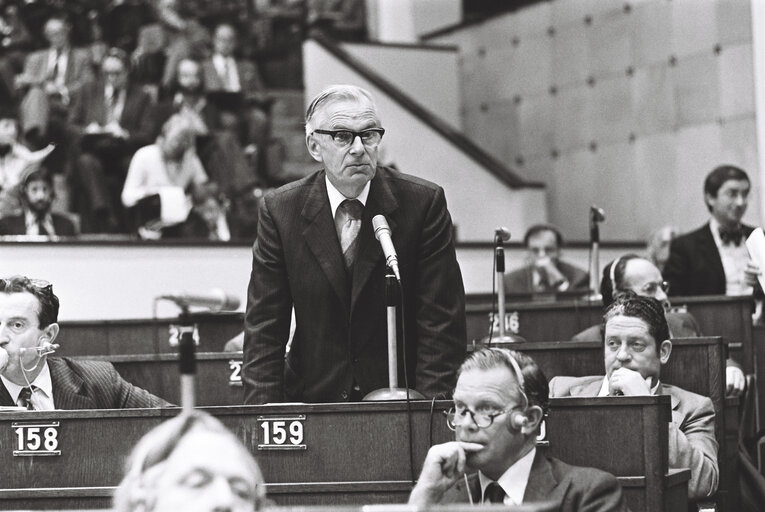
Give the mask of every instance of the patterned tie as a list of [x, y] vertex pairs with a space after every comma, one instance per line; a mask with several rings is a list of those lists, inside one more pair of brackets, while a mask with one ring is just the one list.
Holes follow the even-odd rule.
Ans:
[[500, 485], [496, 482], [491, 482], [486, 488], [484, 492], [484, 503], [490, 503], [503, 504], [506, 494]]
[[357, 200], [344, 200], [338, 208], [335, 217], [335, 223], [346, 267], [349, 271], [353, 266], [358, 250], [358, 236], [361, 226], [361, 218], [363, 210], [363, 206], [361, 202]]
[[28, 410], [35, 410], [33, 403], [31, 401], [32, 392], [32, 388], [28, 387], [23, 387], [18, 396], [17, 403], [20, 407], [24, 407]]

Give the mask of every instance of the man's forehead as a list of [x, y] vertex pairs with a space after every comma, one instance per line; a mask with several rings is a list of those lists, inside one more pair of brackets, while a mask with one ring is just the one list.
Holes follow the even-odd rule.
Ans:
[[375, 107], [370, 101], [362, 99], [336, 99], [334, 100], [329, 100], [318, 108], [314, 117], [318, 121], [317, 125], [324, 123], [330, 126], [335, 126], [342, 123], [364, 121], [376, 124], [380, 124]]
[[514, 383], [514, 379], [510, 369], [503, 367], [497, 367], [486, 370], [480, 369], [473, 369], [462, 372], [458, 379], [454, 394], [454, 398], [467, 397], [483, 399], [498, 398], [503, 399], [509, 397], [509, 393], [510, 389]]
[[35, 315], [39, 313], [40, 304], [37, 298], [29, 292], [14, 292], [10, 293], [0, 292], [0, 313], [4, 316], [22, 316], [27, 313]]

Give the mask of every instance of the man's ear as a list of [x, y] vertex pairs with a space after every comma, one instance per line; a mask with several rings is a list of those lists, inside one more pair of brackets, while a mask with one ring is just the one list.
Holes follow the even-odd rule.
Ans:
[[660, 362], [662, 365], [667, 363], [670, 357], [672, 349], [672, 344], [670, 340], [664, 340], [661, 344], [659, 354]]
[[536, 433], [540, 424], [543, 420], [544, 414], [541, 407], [534, 405], [535, 406], [530, 406], [522, 413], [526, 419], [521, 429], [523, 434], [527, 435]]
[[320, 146], [319, 144], [313, 135], [306, 135], [306, 145], [309, 152], [312, 158], [318, 162], [323, 163], [323, 159], [321, 153]]
[[49, 343], [53, 343], [57, 336], [60, 328], [58, 323], [52, 323], [43, 329], [43, 336], [40, 341], [45, 341]]

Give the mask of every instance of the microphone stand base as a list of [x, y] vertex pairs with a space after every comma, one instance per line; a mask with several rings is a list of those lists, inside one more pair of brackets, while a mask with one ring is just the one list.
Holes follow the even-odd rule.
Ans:
[[[367, 394], [363, 399], [363, 401], [388, 401], [407, 400], [407, 392], [406, 388], [381, 388]], [[425, 398], [422, 394], [414, 390], [409, 390], [408, 392], [410, 400], [424, 400]]]
[[525, 343], [528, 341], [520, 335], [510, 334], [506, 334], [503, 336], [492, 336], [491, 339], [489, 337], [485, 337], [479, 341], [474, 342], [474, 348], [481, 347], [498, 344], [506, 344]]

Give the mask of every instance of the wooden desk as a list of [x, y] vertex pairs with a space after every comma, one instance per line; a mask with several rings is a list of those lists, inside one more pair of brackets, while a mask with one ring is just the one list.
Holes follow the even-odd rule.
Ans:
[[[169, 326], [176, 322], [170, 319], [142, 319], [138, 320], [81, 321], [62, 322], [57, 341], [61, 346], [56, 354], [64, 356], [174, 353], [178, 350], [169, 345]], [[223, 350], [224, 343], [244, 329], [243, 313], [201, 313], [193, 315], [199, 329], [200, 341], [198, 351], [214, 352]]]
[[[573, 300], [562, 302], [506, 303], [506, 325], [509, 331], [522, 336], [531, 342], [569, 340], [576, 334], [593, 325], [600, 323], [602, 318], [602, 305], [600, 301]], [[692, 297], [672, 297], [672, 304], [676, 307], [685, 307], [696, 319], [704, 336], [722, 336], [730, 346], [733, 358], [742, 363], [745, 373], [754, 373], [754, 354], [752, 344], [752, 300], [748, 297], [708, 296]], [[468, 341], [480, 340], [487, 336], [489, 331], [489, 315], [492, 310], [492, 300], [490, 295], [468, 295], [466, 305]]]
[[[206, 408], [237, 435], [256, 457], [268, 484], [268, 496], [281, 505], [314, 504], [336, 505], [405, 502], [411, 487], [412, 475], [418, 475], [429, 446], [453, 439], [453, 433], [447, 429], [443, 413], [452, 403], [436, 402], [431, 416], [431, 402], [412, 402], [413, 469], [409, 462], [406, 405], [398, 403], [303, 404]], [[0, 415], [0, 463], [4, 469], [0, 499], [0, 508], [107, 508], [113, 488], [121, 479], [125, 458], [143, 433], [179, 411], [175, 409], [134, 410], [27, 412], [6, 412]], [[639, 468], [666, 468], [667, 432], [661, 428], [669, 414], [668, 397], [644, 397], [599, 401], [592, 413], [575, 399], [553, 399], [547, 431], [552, 455], [568, 461], [601, 468], [619, 475], [633, 511], [668, 510], [678, 495], [686, 496], [687, 473], [640, 474]], [[58, 421], [55, 437], [60, 456], [13, 456], [13, 450], [18, 448], [20, 425], [43, 425]], [[267, 449], [263, 425], [275, 426], [274, 421], [298, 422], [303, 425], [302, 449]], [[628, 443], [630, 447], [608, 454], [602, 450], [589, 451], [589, 445], [620, 430], [633, 423], [641, 430], [628, 438], [640, 439], [647, 434], [660, 441]], [[665, 446], [659, 462], [643, 461], [655, 452], [643, 447]], [[660, 501], [664, 504], [659, 508], [645, 508]], [[568, 429], [571, 421], [578, 429]], [[615, 452], [625, 457], [614, 458]]]

